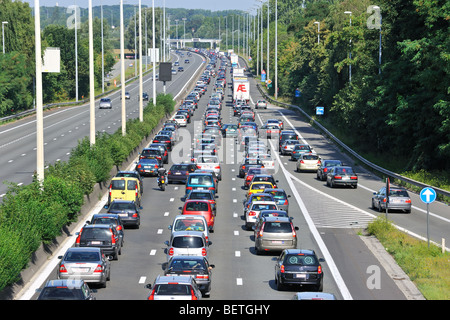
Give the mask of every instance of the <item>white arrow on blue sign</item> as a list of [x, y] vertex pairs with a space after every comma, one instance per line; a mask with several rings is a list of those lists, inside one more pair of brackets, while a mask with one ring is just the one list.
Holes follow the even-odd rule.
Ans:
[[436, 200], [436, 191], [433, 189], [428, 187], [423, 189], [422, 189], [420, 193], [420, 197], [423, 202], [429, 204], [427, 203], [431, 203]]

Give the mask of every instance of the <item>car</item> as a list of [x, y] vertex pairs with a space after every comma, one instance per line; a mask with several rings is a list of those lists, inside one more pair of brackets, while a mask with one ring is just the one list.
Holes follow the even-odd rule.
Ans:
[[236, 137], [238, 133], [238, 126], [235, 124], [224, 124], [221, 129], [222, 135], [224, 137]]
[[168, 151], [172, 151], [172, 141], [170, 136], [166, 135], [161, 135], [157, 134], [153, 139], [152, 144], [155, 143], [160, 143], [165, 145], [168, 150]]
[[258, 158], [245, 158], [243, 162], [240, 164], [239, 171], [239, 176], [240, 178], [244, 178], [246, 173], [247, 173], [250, 168], [264, 168], [264, 166], [262, 160]]
[[214, 176], [210, 173], [194, 173], [188, 175], [188, 177], [186, 183], [185, 193], [187, 197], [191, 191], [196, 189], [205, 190], [210, 190], [214, 192], [214, 196], [217, 192], [217, 184], [216, 184]]
[[207, 170], [209, 169], [214, 171], [216, 174], [219, 181], [222, 179], [221, 168], [219, 157], [214, 155], [215, 156], [209, 155], [202, 155], [197, 158], [197, 160], [196, 164], [198, 169]]
[[190, 62], [190, 60], [189, 59], [185, 59], [184, 62], [185, 64], [189, 64]]
[[183, 72], [184, 70], [185, 69], [181, 66], [177, 68], [179, 69], [176, 71], [180, 72]]
[[[112, 201], [117, 199], [121, 200], [132, 200], [136, 202], [140, 206], [142, 194], [140, 190], [140, 182], [137, 178], [131, 177], [113, 177], [111, 181], [109, 188], [108, 201], [106, 206], [109, 207]], [[146, 160], [149, 161], [155, 161], [157, 160], [151, 159]]]
[[255, 241], [255, 250], [257, 255], [263, 252], [276, 251], [280, 251], [284, 249], [295, 249], [297, 246], [297, 231], [299, 230], [298, 226], [294, 226], [290, 217], [265, 217], [259, 230], [256, 234]]
[[243, 200], [243, 207], [244, 213], [250, 206], [254, 201], [275, 201], [272, 195], [267, 193], [252, 193], [252, 194], [247, 197], [247, 198]]
[[[200, 200], [192, 199], [190, 200], [186, 200], [184, 205], [182, 209], [182, 215], [201, 215], [206, 219], [209, 231], [212, 232], [214, 231], [215, 214], [214, 213], [213, 207], [209, 200]], [[193, 191], [188, 195], [191, 196], [191, 195]]]
[[245, 212], [245, 228], [248, 230], [252, 230], [252, 228], [255, 224], [258, 218], [261, 211], [264, 210], [278, 210], [278, 208], [275, 202], [273, 201], [255, 201], [250, 204], [248, 209]]
[[258, 100], [256, 104], [255, 103], [255, 108], [257, 109], [262, 108], [267, 109], [267, 102], [264, 100]]
[[186, 116], [181, 114], [176, 114], [178, 115], [175, 115], [173, 119], [180, 125], [178, 126], [185, 127], [187, 126], [187, 118]]
[[111, 259], [118, 260], [118, 257], [121, 253], [122, 246], [119, 235], [115, 228], [111, 225], [97, 224], [92, 225], [88, 224], [89, 225], [84, 225], [80, 231], [75, 233], [77, 236], [75, 243], [75, 247], [99, 247], [103, 251], [106, 256], [111, 256]]
[[160, 149], [163, 155], [163, 163], [168, 163], [169, 154], [169, 150], [165, 143], [152, 143], [147, 147], [150, 148], [156, 148]]
[[180, 255], [184, 255], [208, 257], [209, 247], [212, 243], [208, 239], [207, 241], [202, 231], [177, 231], [172, 233], [169, 241], [164, 241], [167, 246], [166, 253], [167, 262], [172, 256]]
[[274, 187], [274, 185], [270, 182], [257, 182], [250, 184], [247, 196], [251, 195], [253, 193], [264, 193], [264, 190], [267, 189], [273, 189]]
[[287, 195], [284, 189], [278, 188], [274, 188], [272, 189], [265, 189], [264, 192], [273, 196], [274, 200], [277, 204], [278, 208], [287, 212], [289, 211], [289, 202], [288, 198], [292, 197], [290, 196], [292, 195]]
[[270, 138], [279, 136], [281, 130], [278, 125], [274, 124], [269, 124], [271, 125], [263, 125], [260, 129], [260, 136], [263, 137], [270, 139]]
[[143, 97], [143, 101], [149, 101], [149, 97], [148, 93], [144, 92], [143, 95], [142, 99]]
[[174, 64], [174, 66], [179, 66], [179, 61], [175, 61]]
[[303, 153], [299, 158], [296, 165], [296, 171], [299, 172], [306, 171], [310, 171], [317, 172], [317, 171], [321, 164], [321, 159], [319, 155], [311, 153]]
[[156, 159], [149, 159], [145, 158], [140, 160], [137, 162], [135, 170], [138, 171], [141, 176], [158, 176], [158, 169], [161, 168], [161, 163]]
[[135, 228], [140, 228], [140, 211], [143, 207], [139, 207], [133, 200], [114, 200], [108, 208], [108, 213], [115, 214], [119, 215], [124, 227], [131, 226]]
[[265, 124], [268, 125], [276, 125], [281, 129], [279, 130], [284, 130], [284, 124], [282, 120], [280, 119], [268, 119]]
[[198, 215], [177, 215], [174, 219], [171, 225], [168, 226], [168, 228], [172, 233], [178, 231], [198, 231], [203, 232], [206, 240], [209, 241], [209, 229], [205, 217]]
[[321, 163], [321, 164], [317, 170], [317, 175], [316, 173], [317, 179], [322, 181], [326, 180], [327, 174], [331, 167], [337, 166], [341, 166], [344, 164], [339, 160], [323, 160]]
[[[130, 99], [130, 93], [127, 91], [126, 90], [124, 97], [125, 95], [125, 99]], [[122, 95], [121, 98], [122, 100]]]
[[279, 139], [279, 149], [281, 153], [281, 147], [285, 140], [297, 140], [299, 139], [297, 134], [292, 130], [283, 130], [280, 132]]
[[323, 283], [324, 273], [320, 263], [325, 260], [321, 258], [318, 258], [314, 250], [296, 249], [286, 249], [281, 252], [280, 256], [276, 259], [275, 270], [275, 283], [278, 290], [285, 289], [286, 285], [297, 286], [305, 286], [312, 287], [313, 290], [318, 291], [323, 291]]
[[298, 292], [294, 294], [294, 296], [290, 299], [293, 300], [337, 300], [336, 296], [332, 293], [314, 292]]
[[65, 252], [63, 256], [57, 256], [60, 261], [57, 270], [57, 275], [58, 279], [80, 279], [87, 283], [94, 283], [99, 284], [105, 288], [108, 280], [109, 282], [111, 273], [110, 261], [102, 251], [100, 248], [94, 247], [87, 247], [83, 248], [77, 247], [71, 247]]
[[176, 75], [177, 74], [177, 70], [176, 69], [172, 69], [171, 72], [172, 75]]
[[90, 289], [86, 282], [81, 279], [56, 279], [54, 280], [48, 280], [42, 289], [39, 289], [40, 293], [37, 300], [96, 300], [95, 296], [93, 295], [94, 291]]
[[110, 98], [101, 98], [99, 104], [99, 109], [105, 109], [103, 108], [112, 109], [112, 102]]
[[282, 143], [280, 151], [281, 155], [291, 155], [295, 147], [295, 145], [300, 144], [300, 140], [288, 139], [286, 140], [284, 140], [283, 145]]
[[301, 144], [300, 141], [297, 145], [296, 143], [293, 149], [292, 149], [290, 161], [297, 161], [302, 154], [307, 153], [313, 153], [313, 149], [310, 145], [306, 144]]
[[178, 164], [173, 164], [167, 173], [167, 175], [168, 183], [179, 182], [186, 183], [188, 176], [196, 170], [196, 165], [192, 163], [176, 163]]
[[158, 165], [161, 166], [165, 163], [168, 163], [168, 155], [164, 155], [166, 153], [159, 148], [155, 147], [150, 147], [148, 148], [143, 148], [141, 152], [139, 154], [139, 160], [146, 159], [155, 159], [158, 161]]
[[[283, 210], [261, 210], [257, 219], [254, 225], [252, 228], [254, 232], [254, 238], [256, 239], [257, 234], [259, 231], [266, 217], [286, 217], [290, 218], [287, 212]], [[293, 219], [292, 216], [291, 219]]]
[[209, 201], [212, 207], [214, 215], [216, 215], [217, 204], [215, 199], [215, 195], [212, 190], [200, 190], [196, 189], [198, 190], [192, 190], [186, 198], [185, 201], [190, 200], [205, 200]]
[[115, 177], [119, 178], [120, 177], [131, 177], [135, 178], [139, 181], [140, 187], [140, 191], [142, 196], [143, 190], [143, 180], [139, 173], [135, 170], [121, 170], [116, 173]]
[[374, 192], [372, 198], [372, 209], [376, 209], [380, 212], [385, 211], [387, 206], [389, 210], [399, 210], [410, 214], [412, 205], [411, 199], [406, 189], [399, 187], [389, 186], [389, 196], [386, 200], [386, 187], [382, 187], [378, 192]]
[[252, 179], [249, 185], [252, 185], [253, 183], [260, 182], [271, 182], [273, 186], [273, 188], [277, 188], [277, 185], [276, 185], [279, 181], [274, 179], [273, 175], [269, 174], [255, 174]]
[[[124, 240], [124, 226], [121, 218], [118, 214], [114, 213], [98, 213], [93, 215], [90, 221], [86, 221], [86, 224], [92, 224], [90, 225], [99, 224], [106, 224], [111, 225], [116, 229], [118, 234], [119, 234], [121, 246], [123, 246]], [[115, 201], [119, 201], [120, 200], [116, 200], [112, 202], [110, 208], [114, 203]]]
[[148, 284], [144, 287], [151, 290], [149, 296], [146, 298], [149, 300], [199, 300], [202, 298], [202, 294], [198, 286], [196, 281], [193, 277], [179, 276], [158, 276], [154, 281], [153, 285]]
[[327, 174], [327, 178], [326, 182], [328, 186], [332, 188], [336, 186], [350, 186], [357, 189], [358, 177], [352, 167], [346, 166], [337, 166], [330, 169]]
[[203, 296], [210, 296], [211, 288], [212, 273], [212, 269], [216, 266], [208, 263], [210, 262], [205, 257], [189, 256], [175, 256], [170, 258], [169, 262], [164, 264], [164, 276], [186, 276], [195, 278], [197, 284]]

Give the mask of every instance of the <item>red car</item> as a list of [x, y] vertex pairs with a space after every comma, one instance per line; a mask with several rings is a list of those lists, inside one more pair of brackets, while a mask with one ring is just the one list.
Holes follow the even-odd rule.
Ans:
[[214, 226], [214, 214], [213, 209], [210, 202], [207, 200], [186, 200], [182, 211], [182, 215], [200, 215], [202, 216], [206, 219], [208, 226], [210, 232], [213, 232]]

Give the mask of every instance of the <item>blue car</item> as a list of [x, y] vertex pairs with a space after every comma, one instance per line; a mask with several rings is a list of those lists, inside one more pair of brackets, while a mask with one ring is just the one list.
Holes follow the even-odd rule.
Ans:
[[140, 159], [136, 166], [136, 171], [138, 171], [141, 176], [158, 176], [159, 162], [157, 159], [152, 159], [142, 158], [144, 159]]
[[248, 209], [252, 202], [257, 201], [275, 201], [273, 195], [266, 193], [252, 193], [248, 198], [243, 201], [244, 208], [244, 212]]
[[214, 176], [210, 173], [190, 173], [186, 181], [186, 197], [189, 195], [192, 190], [211, 190], [215, 196], [217, 190], [217, 185], [215, 181]]

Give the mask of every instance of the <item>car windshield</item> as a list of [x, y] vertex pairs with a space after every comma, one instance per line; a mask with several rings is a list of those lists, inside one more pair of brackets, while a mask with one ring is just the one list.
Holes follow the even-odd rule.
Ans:
[[208, 211], [209, 207], [207, 202], [188, 202], [187, 204], [186, 202], [185, 210], [188, 211]]
[[290, 223], [288, 222], [266, 222], [264, 226], [264, 232], [281, 233], [288, 233], [292, 232], [292, 228]]
[[317, 266], [318, 262], [315, 256], [311, 255], [297, 254], [289, 254], [285, 256], [284, 264], [287, 265], [291, 265], [310, 266]]
[[174, 284], [168, 283], [170, 284], [159, 284], [155, 286], [154, 290], [154, 294], [157, 295], [191, 295], [191, 288], [189, 285], [181, 284]]
[[199, 237], [185, 236], [177, 236], [179, 237], [174, 237], [172, 242], [172, 246], [176, 248], [201, 248], [204, 246], [203, 239]]
[[202, 220], [196, 219], [178, 219], [175, 224], [173, 231], [191, 231], [189, 230], [196, 231], [204, 231], [205, 229], [204, 223]]
[[100, 256], [98, 252], [92, 252], [84, 251], [86, 252], [78, 251], [68, 251], [64, 257], [65, 262], [66, 261], [74, 262], [83, 261], [98, 261], [100, 260]]
[[326, 161], [325, 164], [326, 168], [327, 167], [337, 166], [341, 164], [341, 162], [339, 161]]
[[173, 259], [169, 267], [173, 270], [205, 270], [206, 268], [206, 264], [203, 260], [197, 259], [193, 260], [183, 259]]

